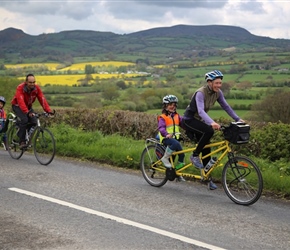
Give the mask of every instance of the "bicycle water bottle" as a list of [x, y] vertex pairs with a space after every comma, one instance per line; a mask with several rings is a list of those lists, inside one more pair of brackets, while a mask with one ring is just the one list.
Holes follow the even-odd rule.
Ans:
[[213, 157], [204, 168], [205, 173], [207, 173], [212, 167], [216, 162], [217, 161], [217, 157]]
[[28, 135], [30, 138], [32, 134], [35, 129], [35, 128], [36, 127], [32, 126], [29, 131]]

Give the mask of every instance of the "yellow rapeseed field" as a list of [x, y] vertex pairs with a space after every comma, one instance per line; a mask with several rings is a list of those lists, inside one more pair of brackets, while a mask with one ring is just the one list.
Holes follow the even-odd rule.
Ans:
[[7, 64], [4, 66], [8, 69], [26, 68], [37, 68], [46, 66], [49, 70], [56, 70], [58, 66], [62, 65], [58, 63], [27, 63], [25, 64]]
[[[135, 65], [135, 63], [116, 61], [107, 61], [103, 62], [88, 62], [72, 64], [71, 66], [60, 69], [62, 65], [57, 63], [35, 63], [17, 64], [13, 64], [8, 64], [4, 66], [9, 69], [14, 68], [12, 69], [23, 68], [37, 68], [45, 66], [51, 71], [61, 71], [61, 72], [69, 70], [74, 71], [84, 71], [86, 65], [91, 65], [94, 67], [107, 67], [111, 66], [116, 67], [124, 66]], [[79, 85], [81, 80], [85, 78], [85, 74], [74, 74], [70, 75], [36, 75], [36, 80], [38, 84], [43, 86], [47, 84], [56, 85], [66, 85], [70, 86], [75, 85]], [[95, 79], [102, 79], [117, 78], [121, 79], [131, 77], [136, 77], [141, 75], [139, 74], [114, 74], [105, 73], [101, 74], [92, 74], [91, 76]], [[17, 78], [22, 81], [24, 77]]]
[[[80, 80], [85, 78], [85, 75], [47, 75], [45, 76], [41, 75], [39, 76], [35, 76], [37, 84], [44, 86], [47, 84], [56, 85], [65, 85], [69, 86], [78, 85], [80, 84]], [[108, 79], [112, 78], [121, 79], [129, 77], [136, 77], [140, 75], [136, 74], [123, 74], [125, 75], [117, 74], [92, 74], [91, 76], [95, 79]], [[19, 80], [23, 81], [23, 77], [20, 77]]]
[[76, 71], [84, 71], [86, 65], [92, 65], [92, 67], [107, 67], [112, 66], [117, 67], [124, 66], [135, 65], [135, 63], [124, 62], [116, 61], [107, 61], [103, 62], [90, 62], [80, 63], [72, 64], [71, 66], [63, 68], [58, 71], [65, 71], [69, 70]]

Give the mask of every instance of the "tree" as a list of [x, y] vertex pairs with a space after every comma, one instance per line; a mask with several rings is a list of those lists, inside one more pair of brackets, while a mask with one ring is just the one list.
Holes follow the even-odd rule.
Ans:
[[254, 120], [269, 122], [276, 122], [280, 121], [283, 123], [289, 124], [290, 122], [290, 92], [288, 91], [282, 91], [284, 92], [280, 92], [273, 94], [269, 95], [262, 101], [258, 103], [252, 105], [252, 110], [255, 111], [255, 116]]
[[93, 74], [94, 73], [94, 69], [92, 65], [91, 64], [87, 64], [86, 66], [85, 64], [85, 74]]
[[106, 88], [105, 88], [102, 94], [102, 96], [104, 99], [112, 101], [113, 100], [117, 99], [120, 95], [116, 87], [114, 86], [110, 86]]
[[121, 89], [126, 89], [127, 87], [125, 81], [121, 80], [119, 80], [118, 82], [117, 80], [116, 86]]

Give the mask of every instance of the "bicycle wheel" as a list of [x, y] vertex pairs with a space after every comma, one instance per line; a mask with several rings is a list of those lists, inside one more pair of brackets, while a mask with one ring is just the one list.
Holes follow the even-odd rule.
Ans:
[[164, 185], [167, 181], [166, 174], [166, 169], [161, 162], [156, 163], [164, 154], [165, 151], [163, 147], [157, 144], [155, 145], [150, 145], [145, 148], [142, 153], [141, 158], [140, 164], [140, 168], [145, 179], [151, 186], [160, 187]]
[[19, 138], [17, 135], [18, 127], [13, 123], [9, 129], [8, 128], [7, 137], [7, 149], [10, 155], [13, 159], [20, 159], [24, 152], [19, 146]]
[[39, 163], [43, 165], [47, 165], [51, 163], [54, 158], [56, 150], [55, 149], [55, 142], [54, 138], [52, 134], [49, 130], [45, 128], [37, 127], [34, 136], [34, 143], [33, 141], [34, 153], [36, 158]]
[[263, 181], [261, 172], [257, 166], [252, 160], [247, 157], [241, 156], [235, 156], [232, 162], [228, 161], [225, 165], [222, 174], [222, 182], [225, 192], [230, 199], [234, 202], [240, 205], [250, 205], [256, 202], [260, 197], [262, 193], [263, 185]]

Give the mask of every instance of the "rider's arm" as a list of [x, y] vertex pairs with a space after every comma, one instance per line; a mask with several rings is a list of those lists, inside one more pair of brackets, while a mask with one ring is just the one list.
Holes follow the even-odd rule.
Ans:
[[220, 94], [218, 99], [217, 100], [220, 105], [228, 114], [228, 115], [236, 121], [239, 121], [240, 119], [239, 117], [230, 106], [226, 101], [225, 99], [222, 91], [220, 91]]
[[14, 99], [17, 99], [12, 101], [12, 103], [13, 105], [15, 100], [15, 105], [16, 103], [24, 114], [28, 114], [29, 110], [26, 103], [25, 102], [25, 98], [23, 92], [23, 87], [24, 85], [22, 84], [17, 87], [16, 92]]
[[166, 130], [166, 125], [165, 121], [161, 116], [158, 121], [158, 129], [163, 137], [165, 137], [169, 134], [168, 133]]
[[36, 86], [37, 90], [37, 96], [38, 100], [45, 112], [50, 113], [51, 113], [51, 109], [44, 96], [42, 91], [41, 90], [39, 86]]
[[199, 115], [206, 124], [210, 125], [215, 122], [211, 119], [209, 115], [205, 112], [204, 107], [204, 94], [201, 92], [197, 92], [195, 97], [197, 109]]

